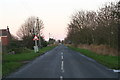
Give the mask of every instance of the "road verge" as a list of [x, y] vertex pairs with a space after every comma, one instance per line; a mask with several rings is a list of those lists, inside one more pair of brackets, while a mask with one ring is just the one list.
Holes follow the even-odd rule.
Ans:
[[70, 46], [68, 47], [73, 50], [81, 53], [86, 56], [91, 58], [104, 65], [108, 67], [109, 68], [114, 69], [118, 69], [116, 70], [120, 69], [120, 64], [118, 64], [119, 60], [120, 60], [120, 56], [116, 56], [106, 55], [98, 54], [89, 50], [85, 49], [77, 48]]
[[2, 76], [4, 77], [13, 72], [25, 64], [29, 62], [39, 56], [40, 56], [46, 52], [54, 48], [55, 47], [57, 46], [47, 46], [49, 47], [45, 47], [41, 49], [40, 49], [38, 53], [34, 53], [34, 50], [29, 50], [29, 52], [25, 52], [18, 54], [5, 54], [1, 57], [3, 58], [2, 63], [3, 61], [2, 66]]

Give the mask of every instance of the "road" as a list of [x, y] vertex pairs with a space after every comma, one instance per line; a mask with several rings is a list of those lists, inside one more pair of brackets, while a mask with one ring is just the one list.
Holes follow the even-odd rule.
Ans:
[[17, 71], [9, 75], [7, 78], [61, 78], [59, 79], [66, 78], [117, 78], [118, 76], [118, 74], [113, 72], [113, 71], [98, 63], [94, 60], [85, 56], [80, 53], [70, 50], [70, 49], [63, 45], [60, 45], [58, 46], [52, 50], [37, 58], [31, 62], [27, 64], [21, 68]]

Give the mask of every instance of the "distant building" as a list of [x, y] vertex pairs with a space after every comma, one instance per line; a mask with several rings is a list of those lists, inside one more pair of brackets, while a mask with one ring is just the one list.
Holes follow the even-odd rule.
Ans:
[[9, 43], [11, 36], [8, 26], [7, 29], [0, 29], [0, 43], [2, 43], [2, 46], [7, 46]]

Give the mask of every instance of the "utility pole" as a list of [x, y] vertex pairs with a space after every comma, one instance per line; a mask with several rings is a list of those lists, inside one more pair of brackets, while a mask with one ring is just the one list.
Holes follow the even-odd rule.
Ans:
[[49, 42], [50, 40], [50, 32], [49, 34]]
[[[36, 38], [35, 40], [35, 44], [34, 49], [35, 53], [38, 52], [37, 40]], [[34, 31], [36, 37], [37, 35], [36, 24], [35, 22]]]
[[49, 40], [50, 38], [50, 32], [49, 34]]
[[41, 42], [40, 31], [41, 29], [39, 28], [41, 28], [39, 24], [39, 18], [37, 18], [37, 22], [36, 25], [38, 29], [38, 33], [39, 39], [39, 48], [41, 48]]

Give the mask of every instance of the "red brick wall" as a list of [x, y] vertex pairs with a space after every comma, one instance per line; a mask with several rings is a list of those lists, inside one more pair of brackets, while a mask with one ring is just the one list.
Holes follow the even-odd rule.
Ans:
[[8, 37], [7, 36], [3, 37], [2, 35], [1, 39], [3, 47], [4, 46], [8, 45]]

